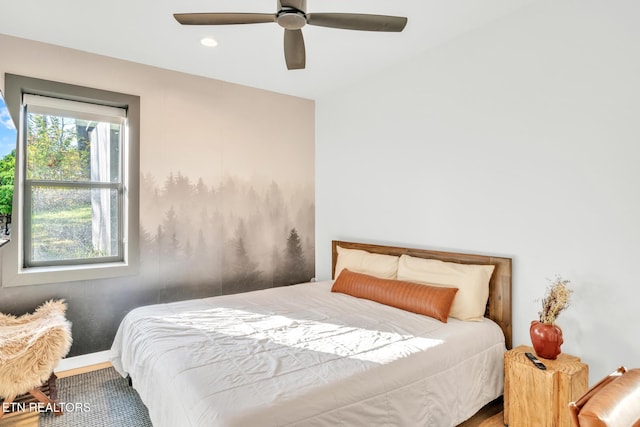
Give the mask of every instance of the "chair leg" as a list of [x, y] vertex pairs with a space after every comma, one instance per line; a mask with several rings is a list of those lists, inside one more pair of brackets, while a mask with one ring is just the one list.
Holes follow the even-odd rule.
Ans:
[[4, 416], [5, 412], [5, 408], [8, 410], [13, 402], [16, 396], [14, 394], [13, 396], [9, 396], [4, 400], [2, 404], [2, 408], [0, 408], [0, 418], [2, 418]]
[[47, 396], [38, 388], [33, 389], [28, 392], [40, 402], [49, 405], [56, 416], [62, 415], [63, 413], [62, 409], [58, 403]]
[[59, 411], [53, 413], [58, 416], [63, 414], [62, 409], [59, 404], [57, 393], [56, 379], [57, 379], [55, 372], [52, 372], [50, 377], [45, 384], [48, 386], [49, 396], [52, 401], [56, 402]]

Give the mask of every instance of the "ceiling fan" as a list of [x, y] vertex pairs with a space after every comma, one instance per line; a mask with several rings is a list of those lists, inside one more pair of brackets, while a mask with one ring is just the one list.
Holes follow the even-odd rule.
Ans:
[[306, 0], [277, 0], [278, 11], [274, 14], [258, 13], [184, 13], [174, 14], [175, 19], [182, 25], [217, 25], [250, 24], [275, 22], [285, 29], [284, 38], [284, 49], [286, 64], [289, 70], [305, 68], [306, 58], [304, 40], [301, 28], [308, 24], [318, 26], [353, 30], [391, 32], [401, 32], [407, 24], [407, 18], [394, 16], [344, 13], [306, 13]]

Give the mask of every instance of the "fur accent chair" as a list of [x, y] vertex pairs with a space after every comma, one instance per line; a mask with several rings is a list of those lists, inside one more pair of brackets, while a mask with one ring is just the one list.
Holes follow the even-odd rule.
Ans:
[[[67, 306], [64, 300], [49, 300], [36, 309], [34, 313], [28, 313], [18, 317], [0, 313], [0, 398], [4, 398], [5, 405], [13, 402], [16, 397], [23, 394], [29, 393], [39, 401], [45, 404], [55, 405], [56, 402], [47, 396], [39, 389], [51, 376], [55, 367], [68, 352], [72, 343], [71, 324], [65, 316]], [[5, 411], [0, 411], [0, 419], [3, 415]]]

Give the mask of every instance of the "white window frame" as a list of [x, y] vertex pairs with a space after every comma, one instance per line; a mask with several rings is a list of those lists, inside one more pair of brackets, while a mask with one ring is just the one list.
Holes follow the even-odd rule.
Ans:
[[[138, 247], [139, 231], [139, 132], [140, 104], [139, 97], [130, 95], [14, 75], [5, 74], [5, 90], [8, 107], [18, 126], [18, 146], [16, 152], [16, 174], [11, 231], [12, 239], [2, 252], [2, 286], [18, 286], [109, 278], [137, 274], [139, 261]], [[65, 100], [94, 104], [98, 110], [103, 106], [125, 109], [127, 113], [124, 127], [125, 135], [122, 142], [122, 175], [121, 180], [122, 202], [121, 211], [122, 259], [113, 262], [83, 263], [25, 267], [24, 249], [25, 245], [25, 179], [26, 175], [25, 148], [26, 119], [23, 99], [25, 95], [38, 95]]]

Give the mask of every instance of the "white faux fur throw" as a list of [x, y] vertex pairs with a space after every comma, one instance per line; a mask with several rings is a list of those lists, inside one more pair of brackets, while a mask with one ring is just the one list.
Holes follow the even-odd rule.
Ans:
[[72, 342], [71, 331], [71, 323], [65, 318], [66, 306], [64, 300], [51, 300], [38, 307], [33, 314], [25, 314], [18, 317], [0, 313], [0, 397], [5, 398], [20, 395], [42, 385], [50, 376], [58, 362], [68, 353]]

